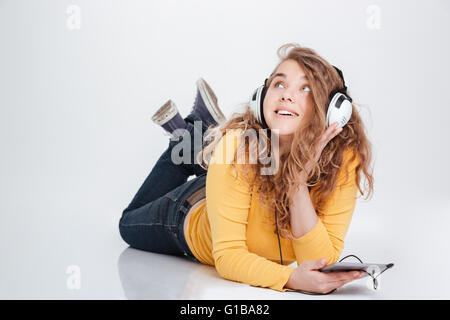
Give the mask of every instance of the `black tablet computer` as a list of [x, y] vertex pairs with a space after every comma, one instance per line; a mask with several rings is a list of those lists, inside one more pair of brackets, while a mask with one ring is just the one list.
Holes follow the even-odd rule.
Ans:
[[387, 269], [391, 268], [395, 265], [392, 263], [387, 264], [371, 263], [361, 263], [339, 262], [334, 263], [319, 269], [319, 271], [324, 272], [333, 272], [358, 271], [365, 271], [371, 274], [376, 273], [380, 273]]

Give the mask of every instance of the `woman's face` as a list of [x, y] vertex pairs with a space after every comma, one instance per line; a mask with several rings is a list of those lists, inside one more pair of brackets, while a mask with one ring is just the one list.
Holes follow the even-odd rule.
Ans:
[[[302, 69], [295, 60], [286, 60], [280, 64], [274, 73], [274, 77], [267, 90], [263, 105], [264, 116], [267, 124], [271, 130], [278, 129], [280, 136], [285, 136], [292, 135], [299, 126], [308, 108], [312, 108], [313, 103], [311, 91], [309, 84]], [[287, 115], [283, 114], [282, 110], [291, 112], [294, 115]]]

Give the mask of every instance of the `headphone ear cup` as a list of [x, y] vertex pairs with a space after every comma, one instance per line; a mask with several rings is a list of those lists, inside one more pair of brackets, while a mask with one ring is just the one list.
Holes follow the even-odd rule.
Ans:
[[268, 128], [268, 126], [265, 120], [264, 113], [264, 102], [265, 96], [267, 92], [267, 87], [264, 85], [262, 88], [262, 90], [259, 103], [260, 107], [261, 122], [264, 128]]
[[263, 104], [265, 96], [267, 91], [267, 87], [265, 85], [261, 85], [263, 86], [258, 87], [253, 93], [250, 100], [250, 108], [253, 113], [254, 114], [256, 119], [264, 128], [268, 128], [264, 118], [263, 108]]
[[326, 118], [326, 129], [335, 122], [337, 122], [340, 124], [336, 128], [344, 127], [351, 118], [352, 110], [352, 105], [351, 100], [349, 100], [345, 94], [339, 92], [335, 93], [329, 104], [327, 113]]
[[259, 100], [260, 92], [259, 94], [260, 88], [259, 86], [253, 93], [250, 100], [250, 108], [254, 115], [257, 121], [260, 122], [261, 120], [259, 115], [260, 105]]

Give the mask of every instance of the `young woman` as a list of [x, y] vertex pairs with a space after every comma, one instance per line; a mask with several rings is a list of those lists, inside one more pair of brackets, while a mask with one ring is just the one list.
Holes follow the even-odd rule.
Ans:
[[[263, 122], [247, 104], [244, 112], [234, 114], [226, 121], [217, 105], [217, 98], [202, 78], [197, 83], [198, 91], [192, 112], [183, 120], [171, 100], [158, 110], [152, 119], [173, 135], [176, 129], [181, 129], [179, 138], [191, 145], [195, 144], [195, 135], [202, 136], [203, 131], [209, 130], [200, 153], [190, 150], [190, 161], [173, 161], [174, 154], [185, 153], [186, 148], [179, 149], [179, 141], [171, 139], [168, 149], [162, 155], [130, 204], [124, 211], [119, 225], [122, 238], [131, 246], [139, 249], [166, 254], [185, 255], [201, 263], [213, 265], [223, 278], [280, 291], [294, 291], [323, 294], [328, 293], [363, 275], [350, 272], [324, 273], [317, 270], [328, 264], [337, 262], [344, 246], [344, 239], [351, 221], [358, 192], [365, 194], [360, 187], [361, 172], [366, 176], [367, 197], [373, 192], [373, 179], [369, 170], [371, 151], [361, 119], [353, 105], [351, 117], [345, 127], [337, 128], [337, 122], [327, 127], [326, 116], [331, 94], [346, 87], [341, 73], [313, 50], [294, 44], [286, 44], [277, 51], [281, 60], [265, 83], [267, 88], [263, 101]], [[263, 162], [259, 156], [268, 151], [277, 164], [271, 175], [261, 173], [274, 163]], [[249, 161], [255, 145], [261, 146], [264, 139], [266, 148], [257, 149], [258, 161]], [[256, 139], [244, 139], [251, 130], [258, 133]], [[288, 266], [297, 261], [297, 267]], [[197, 176], [188, 181], [190, 175]]]

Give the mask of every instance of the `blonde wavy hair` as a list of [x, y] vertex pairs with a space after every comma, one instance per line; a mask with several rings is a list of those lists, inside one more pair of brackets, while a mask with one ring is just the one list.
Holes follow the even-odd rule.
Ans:
[[[268, 166], [261, 163], [251, 164], [247, 162], [239, 168], [243, 178], [252, 186], [256, 186], [259, 194], [261, 203], [277, 209], [277, 221], [281, 237], [294, 239], [289, 227], [290, 217], [289, 208], [293, 195], [300, 185], [298, 178], [300, 172], [305, 170], [306, 163], [310, 162], [313, 166], [308, 175], [307, 184], [309, 189], [314, 186], [315, 196], [311, 199], [317, 214], [326, 214], [321, 210], [327, 198], [336, 186], [339, 172], [343, 164], [343, 155], [346, 150], [353, 150], [353, 155], [342, 170], [347, 171], [349, 163], [358, 158], [355, 181], [359, 191], [367, 199], [373, 194], [373, 177], [370, 165], [372, 158], [371, 144], [366, 136], [364, 125], [358, 112], [355, 108], [356, 103], [352, 102], [352, 116], [341, 132], [326, 145], [322, 152], [318, 161], [314, 162], [314, 153], [318, 146], [322, 135], [325, 130], [327, 105], [331, 91], [344, 88], [343, 82], [334, 67], [310, 48], [303, 47], [295, 43], [288, 43], [280, 47], [277, 52], [280, 61], [268, 79], [267, 86], [270, 87], [274, 73], [280, 64], [288, 59], [296, 61], [304, 72], [309, 82], [313, 99], [313, 108], [307, 114], [299, 127], [294, 134], [290, 151], [280, 155], [278, 171], [272, 175], [260, 175], [261, 169]], [[206, 171], [208, 167], [208, 157], [228, 130], [238, 129], [244, 132], [250, 128], [261, 133], [257, 140], [264, 139], [266, 147], [258, 151], [261, 156], [271, 150], [271, 140], [257, 121], [248, 103], [244, 103], [245, 111], [234, 113], [230, 119], [214, 128], [210, 127], [206, 136], [203, 148], [197, 155], [197, 161]], [[237, 172], [238, 154], [248, 156], [250, 150], [255, 150], [251, 144], [256, 144], [260, 142], [250, 140], [250, 146], [245, 143], [246, 139], [241, 139], [231, 164]], [[360, 185], [361, 171], [365, 177], [364, 191]]]

